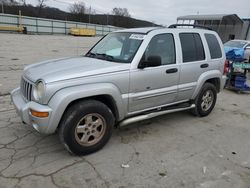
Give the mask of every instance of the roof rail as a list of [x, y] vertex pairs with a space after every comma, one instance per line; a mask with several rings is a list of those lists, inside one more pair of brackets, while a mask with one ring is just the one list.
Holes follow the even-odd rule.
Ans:
[[173, 24], [167, 27], [170, 28], [177, 28], [179, 26], [193, 26], [195, 28], [201, 28], [209, 30], [212, 30], [212, 28], [201, 25], [191, 24]]

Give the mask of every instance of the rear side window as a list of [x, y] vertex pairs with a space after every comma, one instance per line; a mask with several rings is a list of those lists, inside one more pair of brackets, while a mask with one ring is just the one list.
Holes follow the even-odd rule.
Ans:
[[215, 35], [211, 34], [205, 34], [205, 36], [209, 49], [212, 60], [213, 59], [221, 58], [222, 56], [221, 48], [217, 39]]
[[181, 33], [179, 34], [182, 48], [183, 62], [187, 62], [200, 61], [205, 59], [205, 57], [204, 48], [199, 34], [197, 33]]

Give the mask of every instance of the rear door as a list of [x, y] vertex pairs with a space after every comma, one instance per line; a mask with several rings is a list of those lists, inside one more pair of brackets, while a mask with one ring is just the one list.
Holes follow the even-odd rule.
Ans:
[[178, 93], [178, 101], [190, 99], [197, 85], [197, 82], [201, 74], [209, 69], [209, 64], [207, 63], [204, 46], [203, 43], [201, 36], [199, 33], [184, 32], [183, 33], [179, 33], [180, 43], [181, 43], [182, 55], [182, 60], [180, 74], [180, 79]]
[[179, 33], [181, 46], [182, 50], [182, 58], [180, 78], [178, 100], [187, 100], [191, 98], [197, 85], [197, 82], [201, 75], [206, 72], [212, 70], [216, 70], [220, 69], [221, 62], [224, 64], [222, 54], [221, 47], [216, 36], [211, 33], [206, 33], [200, 32], [202, 33]]

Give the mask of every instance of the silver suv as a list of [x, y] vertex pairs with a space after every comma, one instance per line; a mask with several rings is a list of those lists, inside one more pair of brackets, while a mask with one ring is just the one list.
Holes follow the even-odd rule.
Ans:
[[124, 30], [111, 33], [101, 39], [87, 54], [83, 56], [52, 60], [28, 66], [24, 70], [20, 86], [11, 93], [12, 100], [24, 123], [31, 125], [39, 132], [46, 134], [51, 134], [57, 131], [64, 146], [71, 152], [78, 155], [89, 154], [102, 148], [109, 140], [114, 126], [122, 126], [164, 114], [185, 110], [189, 110], [198, 116], [207, 116], [215, 106], [217, 95], [222, 89], [225, 83], [226, 77], [223, 73], [224, 69], [225, 55], [223, 51], [223, 45], [217, 33], [206, 29], [188, 28], [173, 28], [141, 28]]

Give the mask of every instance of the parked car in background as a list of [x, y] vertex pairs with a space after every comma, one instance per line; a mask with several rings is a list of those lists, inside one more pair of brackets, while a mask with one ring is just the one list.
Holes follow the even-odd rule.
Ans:
[[224, 45], [224, 47], [231, 48], [243, 48], [244, 50], [244, 59], [246, 59], [246, 61], [249, 61], [250, 57], [250, 41], [246, 40], [231, 40], [227, 42]]
[[70, 152], [80, 155], [92, 153], [102, 148], [108, 141], [111, 136], [113, 126], [121, 126], [169, 113], [186, 110], [191, 110], [196, 116], [207, 116], [214, 108], [218, 93], [223, 89], [226, 80], [225, 69], [225, 55], [222, 42], [217, 33], [211, 30], [187, 28], [163, 28], [140, 28], [117, 31], [109, 34], [103, 38], [86, 54], [82, 56], [47, 61], [26, 67], [23, 74], [20, 87], [14, 90], [11, 95], [14, 106], [24, 122], [32, 126], [39, 132], [46, 134], [51, 134], [57, 131], [63, 144]]

